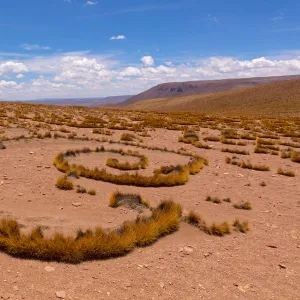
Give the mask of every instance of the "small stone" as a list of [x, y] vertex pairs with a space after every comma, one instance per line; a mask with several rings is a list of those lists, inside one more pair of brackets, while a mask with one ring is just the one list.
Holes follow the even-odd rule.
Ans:
[[35, 153], [31, 151], [28, 153], [31, 154], [31, 155]]
[[273, 249], [278, 248], [276, 245], [270, 244], [268, 245], [267, 246], [267, 247], [271, 248], [275, 248]]
[[159, 284], [161, 288], [164, 288], [165, 286], [166, 285], [162, 282], [159, 283]]
[[282, 264], [279, 264], [279, 267], [282, 269], [286, 269], [286, 266]]
[[13, 286], [13, 291], [17, 292], [19, 290], [18, 286], [14, 285], [16, 286]]
[[80, 202], [76, 202], [72, 203], [73, 206], [78, 207], [82, 205]]
[[64, 291], [60, 291], [56, 292], [56, 297], [62, 299], [64, 299], [66, 296], [66, 292]]
[[48, 272], [52, 272], [55, 271], [55, 268], [50, 266], [47, 266], [43, 269]]
[[194, 250], [193, 251], [192, 247], [186, 246], [184, 247], [182, 252], [186, 255], [188, 255], [192, 254]]

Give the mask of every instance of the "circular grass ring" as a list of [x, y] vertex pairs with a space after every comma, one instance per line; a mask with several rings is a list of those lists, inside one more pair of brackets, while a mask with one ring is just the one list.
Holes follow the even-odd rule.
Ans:
[[[106, 151], [111, 152], [120, 153], [121, 150], [107, 150], [103, 147], [99, 148], [97, 147], [94, 151], [88, 148], [84, 148], [80, 150], [69, 150], [64, 153], [59, 153], [54, 160], [54, 166], [60, 171], [66, 173], [76, 172], [79, 177], [84, 177], [90, 179], [113, 183], [120, 185], [127, 185], [143, 187], [168, 187], [182, 185], [188, 181], [190, 175], [193, 175], [199, 172], [207, 162], [206, 160], [198, 156], [189, 155], [193, 159], [187, 164], [178, 166], [178, 171], [165, 174], [155, 171], [152, 176], [144, 176], [137, 173], [133, 174], [127, 173], [117, 175], [109, 173], [105, 168], [99, 169], [98, 168], [90, 169], [82, 165], [72, 164], [71, 166], [66, 158], [71, 156], [75, 156], [81, 153], [102, 152]], [[164, 150], [167, 152], [172, 152], [170, 151]]]

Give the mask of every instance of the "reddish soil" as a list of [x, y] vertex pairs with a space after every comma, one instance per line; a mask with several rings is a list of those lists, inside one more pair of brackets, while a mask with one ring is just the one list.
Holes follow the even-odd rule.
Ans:
[[[93, 300], [98, 299], [112, 299], [116, 300], [133, 299], [153, 300], [160, 299], [188, 300], [209, 299], [300, 299], [300, 187], [299, 183], [300, 165], [269, 154], [253, 154], [253, 140], [245, 147], [224, 145], [219, 142], [206, 142], [214, 146], [216, 150], [205, 150], [177, 142], [180, 132], [158, 129], [149, 133], [151, 137], [144, 138], [144, 144], [178, 150], [182, 147], [209, 160], [209, 164], [198, 174], [190, 177], [188, 183], [182, 186], [157, 188], [142, 188], [118, 185], [85, 179], [72, 179], [74, 183], [97, 191], [96, 196], [78, 194], [74, 191], [60, 191], [55, 186], [55, 181], [61, 174], [52, 164], [55, 155], [62, 151], [87, 147], [93, 148], [103, 144], [93, 141], [76, 141], [64, 139], [35, 139], [4, 142], [6, 149], [0, 151], [0, 217], [12, 217], [22, 224], [25, 231], [37, 225], [43, 226], [48, 234], [57, 230], [72, 234], [78, 228], [88, 228], [100, 225], [106, 228], [116, 227], [126, 220], [134, 219], [137, 215], [136, 211], [122, 207], [115, 209], [108, 207], [108, 201], [111, 194], [117, 190], [126, 193], [138, 193], [153, 206], [165, 199], [171, 199], [181, 204], [186, 212], [195, 209], [208, 223], [225, 221], [232, 222], [236, 217], [249, 221], [250, 231], [245, 234], [235, 232], [225, 237], [210, 236], [187, 224], [182, 223], [178, 232], [161, 239], [153, 245], [145, 248], [138, 248], [126, 256], [110, 260], [85, 262], [77, 265], [17, 259], [0, 252], [0, 299], [48, 300], [57, 298], [56, 292], [65, 291], [65, 299]], [[104, 143], [105, 147], [137, 150], [149, 158], [149, 167], [141, 172], [148, 174], [160, 166], [187, 162], [188, 158], [180, 155], [115, 144], [111, 145]], [[252, 150], [250, 156], [236, 155], [242, 159], [270, 166], [271, 172], [261, 172], [243, 169], [225, 163], [225, 157], [234, 155], [218, 151], [226, 147]], [[89, 166], [104, 166], [107, 158], [119, 156], [110, 153], [98, 154], [83, 154], [74, 159]], [[230, 197], [233, 203], [251, 201], [253, 209], [249, 211], [237, 210], [230, 203], [214, 204], [204, 200], [207, 195], [223, 198]], [[295, 178], [277, 175], [276, 171], [278, 167], [295, 170]], [[77, 131], [92, 137], [91, 129], [81, 129]], [[121, 133], [115, 131], [113, 139], [118, 140]], [[119, 173], [120, 171], [109, 168], [111, 172]], [[6, 129], [6, 135], [15, 134]], [[72, 206], [76, 202], [82, 204], [78, 207]], [[266, 186], [260, 186], [264, 180]]]

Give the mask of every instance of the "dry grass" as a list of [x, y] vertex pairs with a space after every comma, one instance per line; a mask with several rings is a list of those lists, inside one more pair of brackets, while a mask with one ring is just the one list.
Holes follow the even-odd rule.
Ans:
[[249, 155], [249, 152], [245, 150], [236, 149], [222, 148], [221, 151], [224, 152], [232, 153], [236, 154], [245, 155]]
[[219, 198], [215, 197], [207, 196], [205, 200], [209, 202], [211, 202], [217, 204], [221, 204], [222, 202]]
[[[80, 150], [70, 150], [65, 153], [60, 153], [55, 157], [54, 164], [58, 170], [65, 173], [74, 172], [81, 177], [113, 183], [121, 185], [129, 185], [149, 187], [171, 186], [182, 185], [188, 181], [189, 175], [193, 175], [199, 172], [207, 162], [205, 159], [196, 156], [186, 165], [181, 166], [181, 172], [173, 172], [167, 175], [154, 173], [154, 176], [143, 176], [137, 173], [133, 174], [126, 173], [126, 174], [115, 175], [109, 173], [104, 169], [99, 170], [98, 168], [90, 169], [81, 165], [72, 164], [71, 167], [66, 159], [69, 156], [75, 156], [81, 153], [89, 153], [93, 151], [89, 148], [85, 148]], [[104, 151], [100, 149], [96, 148], [95, 152]]]
[[234, 226], [235, 230], [240, 232], [245, 233], [248, 231], [249, 231], [249, 225], [247, 221], [241, 221], [238, 219], [236, 219], [233, 223], [233, 228]]
[[89, 191], [88, 189], [88, 194], [93, 196], [96, 195], [96, 190], [94, 189], [90, 189]]
[[234, 204], [233, 207], [237, 209], [247, 210], [251, 210], [252, 208], [252, 206], [250, 202], [243, 202], [239, 204]]
[[279, 168], [278, 167], [277, 174], [286, 176], [291, 177], [295, 177], [295, 172], [291, 170], [285, 171], [283, 169]]
[[75, 187], [74, 186], [72, 182], [68, 180], [66, 176], [61, 176], [63, 177], [59, 177], [56, 182], [56, 186], [58, 189], [65, 190], [71, 190]]
[[19, 224], [13, 220], [5, 219], [0, 221], [0, 247], [1, 251], [16, 257], [41, 260], [74, 263], [91, 260], [105, 259], [124, 255], [131, 251], [136, 247], [143, 247], [152, 244], [161, 237], [171, 233], [177, 230], [179, 226], [181, 214], [181, 207], [171, 201], [163, 201], [157, 208], [153, 209], [151, 217], [145, 218], [139, 218], [134, 221], [125, 222], [122, 227], [115, 231], [111, 231], [107, 232], [99, 227], [93, 230], [78, 230], [76, 237], [66, 236], [60, 233], [56, 233], [50, 237], [45, 237], [40, 226], [26, 234], [21, 232]]
[[120, 192], [116, 192], [112, 194], [109, 200], [109, 206], [113, 208], [116, 208], [123, 205], [127, 206], [131, 208], [135, 209], [140, 206], [145, 206], [143, 207], [149, 208], [150, 206], [148, 202], [143, 199], [140, 195], [136, 194], [125, 194]]

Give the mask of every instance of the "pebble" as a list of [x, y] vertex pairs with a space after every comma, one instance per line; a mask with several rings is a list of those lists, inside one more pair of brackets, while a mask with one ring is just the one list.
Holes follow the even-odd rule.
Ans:
[[279, 264], [279, 267], [282, 269], [286, 269], [286, 266], [282, 264]]
[[194, 250], [193, 249], [192, 247], [186, 246], [182, 248], [181, 247], [180, 252], [181, 252], [186, 255], [188, 255], [192, 254]]
[[64, 291], [59, 291], [55, 293], [57, 298], [64, 299], [66, 296], [66, 292]]
[[73, 202], [72, 204], [73, 206], [78, 207], [82, 205], [80, 202]]
[[50, 266], [47, 266], [43, 269], [48, 272], [52, 272], [55, 271], [55, 268]]

